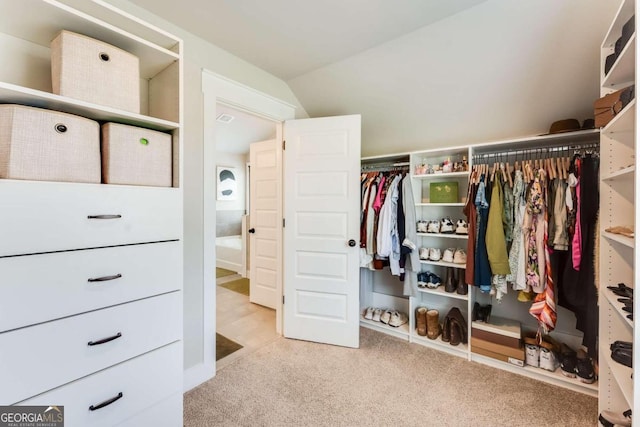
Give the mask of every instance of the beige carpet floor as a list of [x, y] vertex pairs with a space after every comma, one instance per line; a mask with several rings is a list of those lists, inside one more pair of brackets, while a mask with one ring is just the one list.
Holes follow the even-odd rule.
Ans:
[[597, 399], [514, 374], [468, 361], [366, 329], [361, 329], [361, 349], [351, 349], [280, 338], [220, 370], [215, 378], [184, 395], [184, 421], [186, 427], [225, 426], [436, 426], [594, 426], [597, 422]]

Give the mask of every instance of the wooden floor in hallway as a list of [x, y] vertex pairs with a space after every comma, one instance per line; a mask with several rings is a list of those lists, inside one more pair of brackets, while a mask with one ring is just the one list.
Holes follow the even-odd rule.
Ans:
[[[276, 333], [275, 310], [255, 304], [249, 302], [249, 297], [216, 285], [217, 299], [216, 308], [217, 323], [216, 332], [240, 344], [243, 348], [222, 359], [217, 361], [217, 370], [221, 369], [272, 341], [280, 336]], [[223, 283], [238, 279], [239, 275], [217, 278], [217, 284]]]

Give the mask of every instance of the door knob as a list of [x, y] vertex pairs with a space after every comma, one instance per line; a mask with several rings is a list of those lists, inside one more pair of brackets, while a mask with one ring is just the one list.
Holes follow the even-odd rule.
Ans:
[[248, 232], [253, 234], [254, 232], [255, 234], [255, 228], [250, 228], [248, 231]]
[[350, 239], [348, 242], [348, 245], [351, 247], [355, 247], [356, 245], [356, 241], [354, 239]]

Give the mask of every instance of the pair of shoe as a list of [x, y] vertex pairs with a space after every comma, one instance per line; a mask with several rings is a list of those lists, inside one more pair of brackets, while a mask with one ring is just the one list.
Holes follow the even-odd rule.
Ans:
[[558, 359], [559, 345], [548, 336], [543, 337], [540, 343], [535, 334], [528, 334], [524, 337], [525, 349], [525, 363], [528, 365], [544, 369], [553, 372], [555, 372], [560, 365]]
[[633, 350], [633, 343], [624, 341], [616, 341], [610, 345], [611, 355], [612, 360], [625, 366], [632, 368]]
[[454, 226], [454, 224], [450, 217], [446, 217], [439, 220], [432, 220], [428, 221], [422, 220], [417, 221], [417, 232], [422, 233], [434, 233], [466, 235], [468, 234], [468, 225], [466, 221], [462, 219], [459, 219]]
[[417, 286], [420, 288], [429, 288], [434, 289], [440, 286], [442, 282], [441, 278], [437, 275], [428, 271], [418, 273], [418, 282]]
[[459, 264], [466, 264], [466, 252], [462, 249], [447, 248], [444, 252], [442, 257], [442, 261], [454, 263]]
[[442, 341], [447, 342], [451, 345], [456, 346], [461, 343], [466, 344], [468, 340], [467, 333], [467, 325], [466, 321], [457, 307], [452, 307], [445, 318], [442, 330]]
[[452, 267], [447, 267], [446, 269], [444, 287], [445, 292], [450, 293], [456, 292], [457, 294], [464, 295], [468, 294], [468, 287], [465, 281], [465, 270]]
[[439, 261], [442, 257], [441, 250], [437, 248], [420, 248], [419, 251], [419, 256], [421, 260]]
[[633, 299], [633, 288], [627, 286], [623, 283], [618, 283], [617, 285], [613, 286], [608, 286], [606, 287], [612, 291], [612, 292], [618, 296], [626, 298]]
[[[633, 296], [629, 297], [624, 297], [618, 298], [617, 301], [622, 303], [623, 304], [622, 309], [624, 311], [628, 313], [630, 313], [625, 316], [632, 321], [633, 321]], [[631, 296], [633, 293], [631, 289], [631, 291]], [[623, 291], [621, 292], [625, 292], [627, 291]], [[627, 288], [630, 289], [632, 288]]]
[[472, 313], [472, 321], [478, 321], [482, 322], [489, 323], [492, 308], [492, 304], [482, 305], [475, 301]]
[[434, 340], [441, 334], [441, 327], [439, 321], [439, 312], [436, 310], [430, 310], [425, 307], [418, 307], [415, 312], [416, 318], [416, 326], [417, 334], [421, 336], [426, 336], [430, 339]]
[[608, 411], [606, 410], [601, 412], [599, 416], [599, 421], [603, 427], [632, 427], [632, 410], [630, 409], [620, 413], [621, 412]]
[[584, 350], [580, 349], [576, 352], [565, 344], [563, 343], [560, 350], [560, 366], [562, 374], [573, 379], [577, 376], [580, 381], [584, 383], [590, 384], [594, 382], [596, 378], [592, 360]]
[[364, 310], [364, 318], [368, 320], [377, 321], [388, 325], [394, 327], [398, 327], [408, 322], [408, 316], [404, 313], [397, 310], [385, 309], [369, 307]]

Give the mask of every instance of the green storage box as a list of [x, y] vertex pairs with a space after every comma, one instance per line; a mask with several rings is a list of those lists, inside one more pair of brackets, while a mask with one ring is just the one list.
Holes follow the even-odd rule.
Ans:
[[430, 203], [459, 203], [460, 201], [458, 194], [458, 182], [431, 182], [430, 185]]

